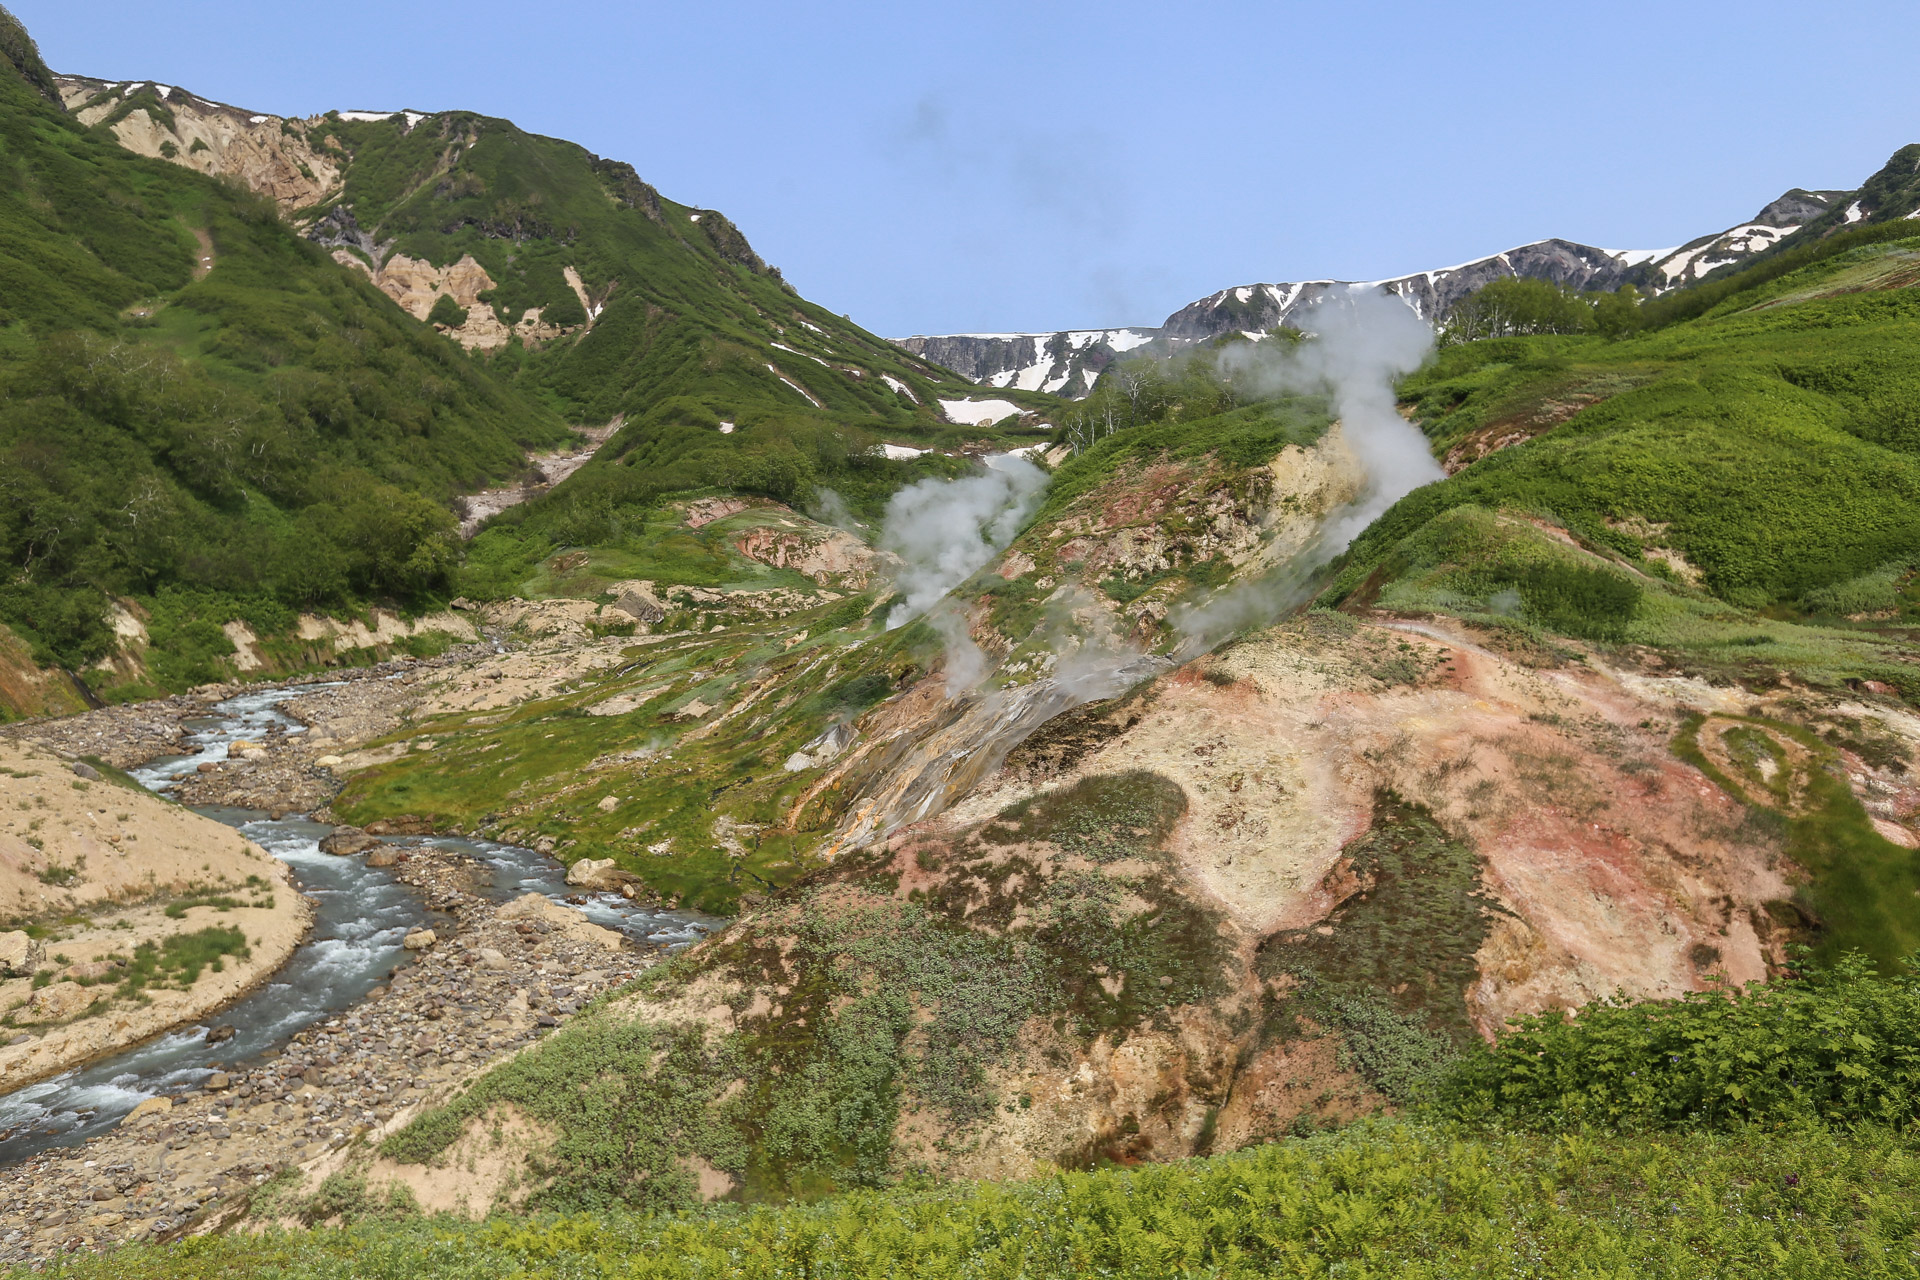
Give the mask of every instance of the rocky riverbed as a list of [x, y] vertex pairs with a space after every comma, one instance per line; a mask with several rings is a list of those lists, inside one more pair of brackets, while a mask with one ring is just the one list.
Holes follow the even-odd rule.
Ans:
[[[615, 932], [535, 893], [498, 905], [479, 893], [486, 869], [469, 855], [424, 845], [399, 849], [396, 875], [419, 890], [440, 917], [414, 957], [361, 1005], [296, 1035], [284, 1051], [241, 1069], [215, 1074], [193, 1094], [143, 1103], [117, 1128], [86, 1143], [49, 1151], [0, 1171], [0, 1262], [35, 1261], [63, 1252], [184, 1234], [238, 1209], [252, 1190], [282, 1169], [316, 1162], [349, 1143], [374, 1143], [474, 1075], [544, 1035], [595, 996], [630, 979], [655, 958]], [[206, 1066], [222, 1067], [217, 1020], [206, 1049]]]
[[[351, 1144], [373, 1144], [487, 1068], [530, 1045], [598, 995], [627, 981], [654, 961], [661, 949], [590, 922], [583, 913], [532, 892], [502, 902], [491, 896], [492, 868], [473, 852], [400, 837], [391, 841], [343, 840], [344, 857], [369, 858], [416, 891], [430, 913], [429, 926], [408, 936], [404, 959], [361, 1002], [299, 1032], [280, 1049], [236, 1063], [223, 1056], [224, 1030], [217, 1015], [207, 1020], [202, 1081], [187, 1092], [150, 1098], [115, 1127], [84, 1142], [40, 1152], [0, 1170], [0, 1263], [43, 1261], [64, 1252], [163, 1239], [217, 1227], [243, 1214], [255, 1189], [283, 1170], [311, 1170], [336, 1160]], [[305, 733], [266, 723], [256, 741], [236, 740], [221, 759], [183, 766], [168, 794], [192, 804], [232, 806], [274, 814], [320, 811], [338, 788], [325, 754], [384, 733], [418, 696], [411, 684], [431, 669], [480, 657], [478, 649], [429, 660], [401, 660], [326, 680], [279, 704], [307, 727]], [[220, 686], [154, 702], [8, 727], [6, 731], [73, 758], [87, 756], [126, 769], [195, 751], [195, 733], [240, 686]]]

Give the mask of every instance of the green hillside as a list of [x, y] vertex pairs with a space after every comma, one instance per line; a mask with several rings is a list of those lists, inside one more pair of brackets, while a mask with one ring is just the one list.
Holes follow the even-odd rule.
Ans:
[[11, 568], [0, 594], [0, 619], [28, 639], [40, 661], [79, 667], [108, 653], [114, 640], [103, 613], [109, 596], [218, 593], [231, 599], [213, 613], [252, 612], [270, 623], [288, 608], [347, 604], [374, 596], [416, 601], [445, 591], [459, 553], [447, 504], [455, 495], [517, 471], [527, 448], [564, 438], [560, 416], [502, 382], [283, 225], [271, 206], [226, 184], [132, 155], [66, 117], [36, 87], [46, 76], [30, 41], [10, 16], [0, 15], [10, 61], [0, 74], [0, 325], [0, 555]]

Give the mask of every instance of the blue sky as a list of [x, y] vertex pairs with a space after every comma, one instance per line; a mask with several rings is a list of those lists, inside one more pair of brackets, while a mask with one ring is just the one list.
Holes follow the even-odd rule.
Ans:
[[1437, 267], [1552, 234], [1613, 248], [1665, 246], [1737, 222], [1788, 187], [1853, 187], [1920, 132], [1920, 81], [1909, 64], [1920, 13], [1894, 3], [1380, 3], [861, 3], [528, 3], [335, 0], [316, 6], [234, 0], [9, 0], [57, 71], [174, 83], [207, 97], [290, 116], [338, 108], [475, 109], [628, 161], [672, 199], [725, 211], [805, 295], [885, 335], [1155, 323], [1191, 299], [1239, 283], [1324, 277], [1373, 278]]

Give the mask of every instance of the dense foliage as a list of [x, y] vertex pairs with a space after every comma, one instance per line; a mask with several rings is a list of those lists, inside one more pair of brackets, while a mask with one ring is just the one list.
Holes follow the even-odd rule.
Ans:
[[[109, 651], [106, 598], [178, 587], [260, 595], [292, 606], [339, 605], [372, 596], [419, 601], [445, 591], [458, 556], [447, 502], [458, 492], [518, 469], [526, 447], [563, 436], [559, 418], [506, 387], [284, 226], [270, 205], [196, 174], [135, 156], [70, 120], [12, 75], [0, 75], [0, 160], [10, 175], [0, 191], [0, 542], [9, 573], [0, 591], [0, 618], [26, 636], [40, 660], [80, 666]], [[211, 272], [194, 268], [201, 252], [213, 259]]]
[[309, 1212], [363, 1224], [345, 1229], [200, 1237], [169, 1247], [137, 1247], [56, 1266], [48, 1274], [80, 1280], [317, 1280], [350, 1274], [368, 1280], [475, 1280], [503, 1276], [561, 1275], [591, 1280], [772, 1280], [776, 1277], [973, 1277], [998, 1280], [1327, 1277], [1374, 1280], [1427, 1280], [1470, 1275], [1688, 1280], [1911, 1276], [1919, 1227], [1920, 1157], [1910, 1139], [1872, 1131], [1847, 1140], [1805, 1129], [1636, 1137], [1484, 1135], [1397, 1123], [1379, 1123], [1186, 1164], [1059, 1175], [1029, 1183], [863, 1193], [807, 1204], [745, 1210], [727, 1206], [651, 1217], [619, 1213], [466, 1221], [407, 1217], [407, 1206], [337, 1179]]
[[1815, 1121], [1846, 1127], [1878, 1125], [1905, 1129], [1920, 1119], [1920, 981], [1877, 977], [1864, 957], [1853, 953], [1829, 969], [1811, 969], [1802, 977], [1747, 988], [1690, 993], [1676, 1000], [1588, 1004], [1573, 1018], [1558, 1010], [1528, 1018], [1503, 1032], [1491, 1048], [1465, 1057], [1440, 1092], [1447, 1110], [1473, 1120], [1552, 1128], [1583, 1126], [1680, 1128]]

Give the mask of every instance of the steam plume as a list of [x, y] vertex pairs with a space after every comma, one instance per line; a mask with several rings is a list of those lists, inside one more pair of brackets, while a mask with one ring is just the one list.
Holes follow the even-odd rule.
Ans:
[[1433, 332], [1401, 298], [1363, 286], [1323, 295], [1300, 319], [1309, 338], [1290, 348], [1261, 345], [1228, 348], [1219, 366], [1258, 394], [1323, 392], [1330, 395], [1346, 441], [1363, 468], [1365, 480], [1361, 495], [1330, 514], [1311, 543], [1278, 569], [1178, 612], [1172, 621], [1185, 637], [1182, 657], [1203, 651], [1231, 632], [1271, 619], [1307, 598], [1312, 573], [1345, 550], [1354, 538], [1398, 500], [1419, 486], [1445, 477], [1422, 434], [1396, 413], [1393, 380], [1418, 369], [1433, 349]]
[[1047, 483], [1046, 473], [1021, 457], [1005, 455], [988, 458], [986, 472], [954, 480], [924, 480], [895, 493], [888, 504], [878, 544], [901, 560], [894, 581], [903, 598], [889, 613], [887, 624], [891, 630], [925, 613], [946, 644], [947, 688], [950, 695], [972, 687], [985, 675], [987, 660], [968, 635], [965, 620], [943, 600], [946, 594], [988, 563], [1018, 533]]

